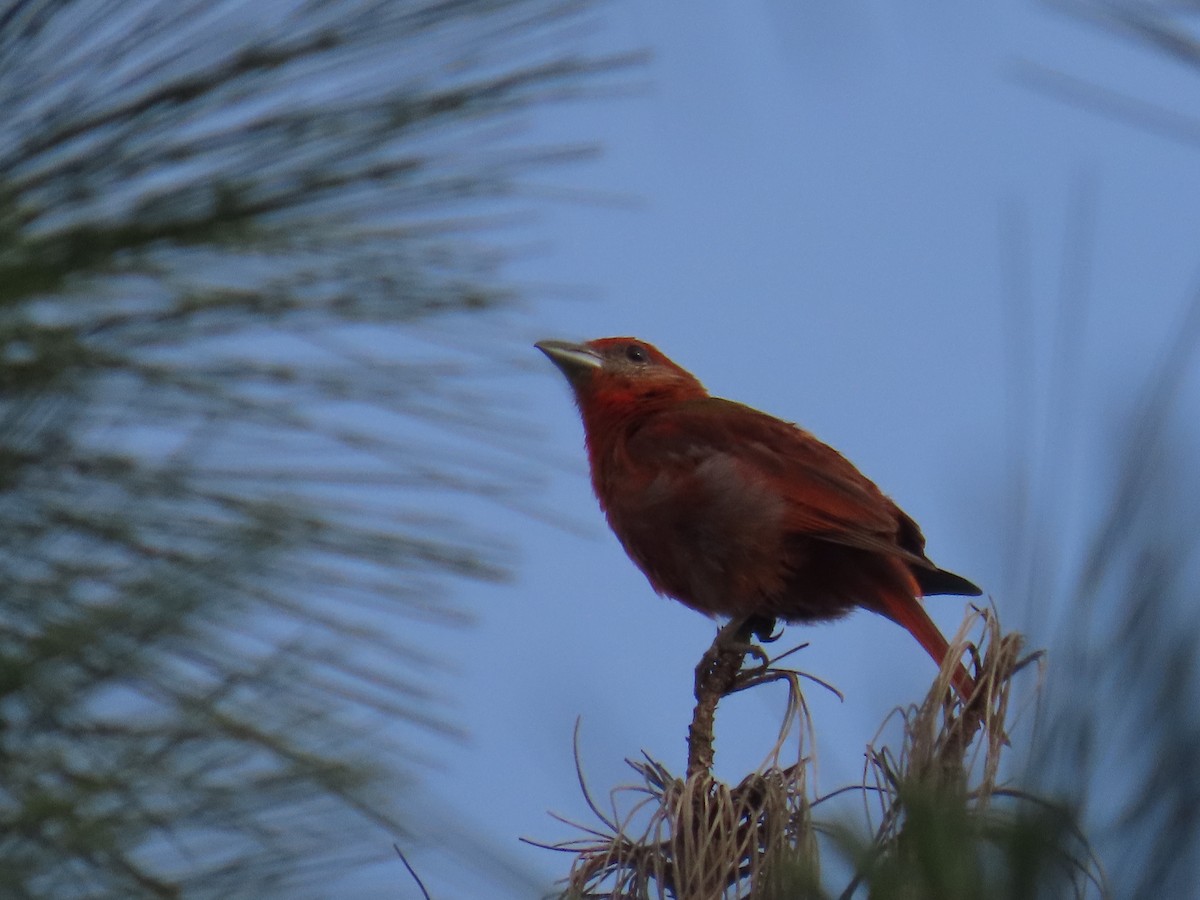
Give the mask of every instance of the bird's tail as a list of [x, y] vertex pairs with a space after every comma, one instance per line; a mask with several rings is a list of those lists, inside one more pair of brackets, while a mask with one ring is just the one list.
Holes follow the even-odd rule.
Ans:
[[[949, 643], [928, 615], [920, 601], [911, 594], [889, 591], [884, 593], [881, 612], [886, 616], [909, 631], [941, 668], [949, 652]], [[975, 691], [975, 682], [965, 667], [960, 663], [952, 674], [951, 682], [964, 704], [969, 702]]]
[[978, 586], [961, 576], [943, 569], [912, 566], [911, 570], [920, 588], [919, 593], [922, 596], [951, 594], [949, 595], [980, 596], [983, 592]]

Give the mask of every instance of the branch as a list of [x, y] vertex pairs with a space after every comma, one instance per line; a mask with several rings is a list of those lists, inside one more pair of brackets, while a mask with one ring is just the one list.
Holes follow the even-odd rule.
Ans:
[[766, 663], [766, 657], [761, 648], [751, 642], [751, 637], [758, 636], [761, 641], [773, 631], [774, 619], [767, 620], [759, 615], [732, 619], [719, 630], [712, 644], [696, 667], [694, 695], [697, 701], [689, 729], [687, 779], [703, 771], [711, 774], [714, 758], [714, 730], [715, 712], [720, 699], [734, 691], [745, 655], [752, 654]]

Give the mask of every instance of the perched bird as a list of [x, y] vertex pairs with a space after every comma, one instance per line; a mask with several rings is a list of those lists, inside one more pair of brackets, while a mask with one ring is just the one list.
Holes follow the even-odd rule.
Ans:
[[[933, 564], [924, 554], [925, 539], [916, 523], [842, 455], [801, 428], [744, 405], [710, 395], [699, 381], [647, 342], [628, 337], [612, 337], [580, 344], [550, 340], [536, 343], [569, 381], [583, 421], [594, 491], [614, 533], [655, 590], [707, 615], [778, 617], [790, 623], [833, 620], [860, 606], [880, 614], [909, 630], [940, 666], [949, 646], [917, 598], [933, 594], [980, 595], [978, 586]], [[954, 675], [954, 687], [966, 701], [975, 685], [961, 665]]]

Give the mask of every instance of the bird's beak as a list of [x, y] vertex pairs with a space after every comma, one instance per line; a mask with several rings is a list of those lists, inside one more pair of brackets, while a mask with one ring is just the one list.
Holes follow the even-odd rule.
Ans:
[[588, 377], [591, 372], [602, 367], [603, 359], [599, 354], [585, 345], [555, 340], [542, 340], [533, 345], [545, 354], [559, 369], [573, 386]]

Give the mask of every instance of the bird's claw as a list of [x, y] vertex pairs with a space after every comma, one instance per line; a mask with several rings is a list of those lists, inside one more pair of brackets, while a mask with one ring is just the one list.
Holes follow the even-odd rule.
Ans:
[[740, 675], [740, 677], [749, 677], [756, 676], [767, 671], [770, 667], [771, 661], [766, 652], [760, 647], [755, 644], [751, 644], [747, 647], [746, 656], [753, 658], [755, 665], [751, 668], [746, 668], [745, 660]]

